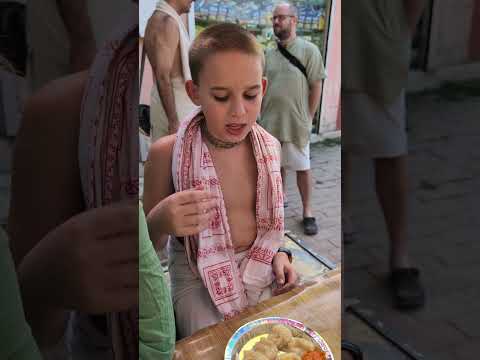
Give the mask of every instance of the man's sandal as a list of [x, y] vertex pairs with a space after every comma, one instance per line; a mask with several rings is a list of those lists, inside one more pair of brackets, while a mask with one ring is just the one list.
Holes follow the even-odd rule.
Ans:
[[346, 351], [347, 352], [352, 356], [353, 360], [363, 360], [363, 353], [358, 345], [355, 344], [345, 340], [342, 340], [341, 345], [341, 347], [342, 351]]
[[425, 292], [420, 280], [420, 273], [418, 269], [414, 268], [400, 268], [392, 270], [390, 278], [394, 301], [395, 306], [400, 309], [413, 309], [422, 307], [425, 303]]

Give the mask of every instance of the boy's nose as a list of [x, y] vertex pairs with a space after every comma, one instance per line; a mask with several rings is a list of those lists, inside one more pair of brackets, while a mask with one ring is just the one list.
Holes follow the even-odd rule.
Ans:
[[245, 109], [244, 105], [242, 101], [235, 101], [232, 105], [231, 111], [231, 115], [234, 117], [239, 117], [245, 114]]

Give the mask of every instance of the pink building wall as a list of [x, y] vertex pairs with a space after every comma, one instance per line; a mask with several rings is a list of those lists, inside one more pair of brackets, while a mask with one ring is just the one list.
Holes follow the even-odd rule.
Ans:
[[332, 0], [332, 7], [330, 17], [330, 29], [328, 35], [327, 44], [326, 65], [327, 77], [325, 80], [322, 95], [322, 105], [320, 117], [320, 133], [324, 133], [333, 131], [340, 130], [340, 120], [339, 116], [340, 102], [341, 70], [341, 0]]

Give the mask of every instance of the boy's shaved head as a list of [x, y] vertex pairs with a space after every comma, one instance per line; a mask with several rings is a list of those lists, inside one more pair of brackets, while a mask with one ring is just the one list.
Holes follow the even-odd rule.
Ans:
[[199, 75], [206, 60], [210, 55], [221, 52], [234, 51], [238, 51], [250, 55], [255, 55], [261, 57], [262, 69], [265, 63], [263, 50], [253, 35], [245, 29], [238, 25], [229, 23], [223, 23], [208, 27], [197, 36], [193, 42], [189, 52], [189, 63], [193, 82], [198, 85]]

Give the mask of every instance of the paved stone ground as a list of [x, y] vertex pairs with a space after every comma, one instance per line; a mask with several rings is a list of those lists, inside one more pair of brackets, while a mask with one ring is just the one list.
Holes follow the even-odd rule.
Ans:
[[[360, 299], [360, 305], [370, 310], [382, 322], [384, 327], [393, 331], [405, 342], [422, 354], [424, 359], [476, 359], [480, 350], [480, 329], [479, 325], [480, 305], [480, 289], [478, 279], [480, 275], [480, 244], [478, 240], [480, 225], [478, 208], [480, 177], [480, 83], [466, 91], [444, 89], [409, 96], [408, 105], [410, 153], [409, 164], [411, 178], [409, 184], [411, 253], [414, 264], [420, 266], [427, 294], [427, 304], [424, 309], [414, 312], [400, 312], [392, 308], [390, 295], [386, 287], [388, 243], [383, 221], [373, 189], [372, 169], [369, 161], [357, 158], [353, 171], [353, 202], [354, 220], [360, 235], [358, 241], [343, 248], [344, 286], [344, 297]], [[369, 344], [362, 334], [346, 322], [343, 336], [366, 346], [367, 359], [387, 359], [368, 351]]]
[[318, 234], [314, 236], [307, 236], [303, 234], [303, 228], [301, 223], [303, 214], [303, 208], [299, 192], [296, 183], [296, 177], [294, 172], [287, 172], [286, 187], [288, 206], [285, 210], [285, 227], [296, 235], [307, 247], [337, 266], [341, 263], [341, 186], [340, 182], [341, 176], [341, 153], [339, 141], [328, 140], [321, 143], [311, 144], [311, 164], [314, 187], [312, 197], [312, 204], [314, 215], [317, 219], [319, 230]]

